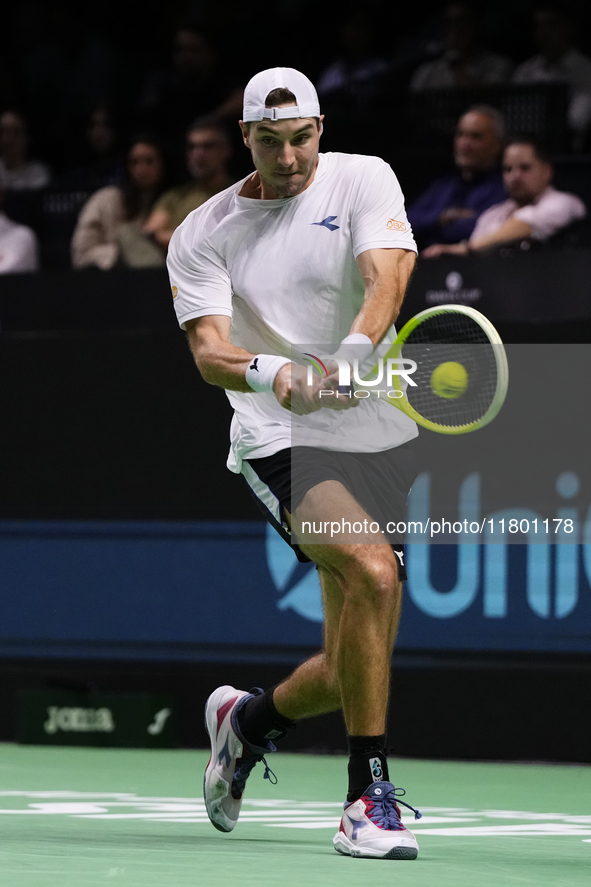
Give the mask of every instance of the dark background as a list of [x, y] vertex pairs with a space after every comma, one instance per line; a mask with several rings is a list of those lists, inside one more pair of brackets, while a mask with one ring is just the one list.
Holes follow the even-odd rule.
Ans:
[[[70, 273], [67, 264], [68, 221], [65, 230], [65, 250], [46, 235], [41, 276], [0, 280], [0, 520], [260, 520], [243, 482], [224, 469], [230, 409], [223, 394], [202, 383], [174, 321], [165, 275], [155, 272]], [[31, 122], [34, 156], [49, 163], [57, 177], [84, 161], [82, 135], [91, 100], [55, 94], [40, 100], [39, 78], [48, 57], [56, 67], [67, 62], [73, 78], [89, 45], [106, 64], [105, 87], [93, 100], [108, 103], [117, 121], [122, 145], [144, 123], [136, 105], [146, 76], [168, 66], [174, 30], [189, 20], [208, 30], [227, 80], [243, 84], [257, 71], [275, 64], [298, 67], [314, 80], [338, 52], [338, 26], [354, 6], [302, 1], [271, 6], [266, 2], [107, 2], [101, 4], [5, 2], [0, 37], [0, 110], [17, 107]], [[591, 690], [591, 659], [583, 654], [485, 654], [433, 651], [395, 653], [389, 739], [399, 754], [429, 757], [591, 761], [586, 709]], [[329, 101], [322, 149], [376, 153], [392, 163], [410, 200], [437, 174], [449, 168], [453, 122], [466, 107], [483, 98], [480, 92], [408, 98], [409, 77], [440, 39], [443, 3], [426, 2], [413, 6], [369, 1], [364, 6], [373, 16], [375, 51], [393, 61], [391, 75], [381, 92], [365, 105]], [[203, 701], [216, 685], [268, 686], [280, 680], [295, 661], [165, 662], [78, 659], [58, 656], [0, 658], [0, 740], [14, 740], [17, 690], [31, 688], [173, 691], [181, 705], [179, 741], [183, 746], [205, 746], [201, 715]], [[485, 292], [487, 311], [506, 342], [588, 342], [590, 330], [589, 257], [585, 240], [561, 240], [553, 254], [492, 256], [485, 265], [461, 267]], [[530, 24], [534, 2], [508, 0], [479, 9], [483, 46], [520, 62], [535, 53]], [[571, 157], [564, 119], [565, 92], [544, 90], [543, 132], [558, 157], [558, 185], [591, 198], [589, 157]], [[339, 715], [303, 724], [289, 740], [292, 748], [343, 749], [346, 741]], [[408, 316], [426, 305], [427, 290], [443, 287], [446, 273], [458, 267], [447, 258], [418, 274], [406, 308]], [[48, 226], [42, 198], [33, 195], [16, 210], [43, 238]], [[240, 152], [236, 130], [235, 175], [246, 174], [250, 167], [247, 151]], [[591, 52], [589, 31], [579, 30], [581, 50]], [[171, 137], [169, 146], [181, 167], [182, 146]], [[491, 92], [485, 97], [502, 104], [504, 94]], [[572, 5], [575, 15], [585, 11], [585, 4]], [[522, 297], [528, 310], [517, 309]]]

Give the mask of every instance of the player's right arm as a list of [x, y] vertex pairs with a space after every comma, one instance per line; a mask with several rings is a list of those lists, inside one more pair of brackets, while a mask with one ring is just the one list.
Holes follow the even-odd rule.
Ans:
[[[258, 356], [230, 343], [231, 318], [221, 315], [209, 315], [189, 320], [185, 326], [191, 351], [198, 369], [206, 382], [230, 390], [244, 392], [254, 392], [247, 380], [247, 373]], [[320, 404], [316, 387], [307, 386], [307, 372], [305, 368], [293, 363], [285, 363], [277, 372], [271, 387], [280, 405], [300, 416], [319, 410]]]
[[345, 409], [358, 404], [358, 400], [344, 397], [321, 397], [320, 392], [324, 387], [338, 385], [338, 378], [318, 379], [315, 385], [307, 385], [307, 369], [276, 355], [254, 354], [229, 342], [233, 311], [232, 286], [225, 259], [206, 236], [210, 215], [215, 225], [216, 202], [212, 200], [190, 215], [174, 232], [168, 252], [167, 262], [175, 308], [180, 325], [187, 333], [192, 354], [205, 381], [231, 391], [254, 393], [272, 392], [282, 407], [298, 415], [304, 415], [325, 407], [331, 409]]
[[229, 340], [231, 319], [221, 315], [211, 315], [190, 320], [185, 324], [190, 348], [196, 364], [204, 380], [210, 384], [216, 385], [228, 390], [247, 392], [252, 391], [246, 380], [246, 372], [254, 357], [250, 352], [231, 344]]

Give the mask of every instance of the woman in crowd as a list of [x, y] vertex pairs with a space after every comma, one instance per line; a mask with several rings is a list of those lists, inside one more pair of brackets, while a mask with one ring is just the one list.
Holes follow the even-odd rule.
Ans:
[[126, 182], [121, 186], [110, 186], [102, 188], [91, 196], [81, 211], [72, 241], [72, 261], [75, 268], [94, 266], [105, 271], [117, 265], [136, 268], [162, 266], [165, 260], [162, 251], [142, 232], [142, 228], [156, 200], [168, 185], [165, 157], [160, 143], [150, 136], [140, 135], [133, 140], [126, 156]]
[[30, 159], [28, 155], [29, 151], [30, 141], [27, 122], [23, 116], [15, 111], [7, 110], [0, 117], [0, 186], [7, 190], [33, 190], [45, 187], [50, 182], [50, 173], [48, 167], [39, 161]]

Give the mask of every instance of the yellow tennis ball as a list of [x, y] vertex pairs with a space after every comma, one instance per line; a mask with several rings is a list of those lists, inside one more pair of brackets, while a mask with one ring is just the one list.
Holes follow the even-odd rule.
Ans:
[[468, 386], [469, 376], [464, 366], [458, 362], [452, 361], [448, 361], [443, 363], [436, 367], [431, 376], [430, 382], [433, 392], [440, 397], [451, 399], [460, 397], [465, 393]]

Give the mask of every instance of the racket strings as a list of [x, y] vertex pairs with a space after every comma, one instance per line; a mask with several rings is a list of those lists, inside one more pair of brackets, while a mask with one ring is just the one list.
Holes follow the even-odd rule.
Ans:
[[490, 340], [485, 331], [479, 324], [470, 317], [462, 314], [442, 313], [427, 318], [419, 323], [411, 332], [406, 340], [408, 344], [434, 343], [465, 344], [490, 344]]
[[[425, 419], [446, 427], [459, 427], [479, 421], [486, 413], [493, 401], [497, 389], [498, 375], [495, 351], [486, 333], [478, 323], [464, 315], [442, 314], [428, 317], [410, 333], [403, 348], [403, 356], [417, 361], [417, 369], [412, 377], [418, 386], [407, 388], [406, 395], [411, 406]], [[467, 389], [458, 398], [446, 398], [436, 395], [431, 386], [431, 377], [437, 367], [448, 361], [458, 363], [465, 367], [468, 377]]]

